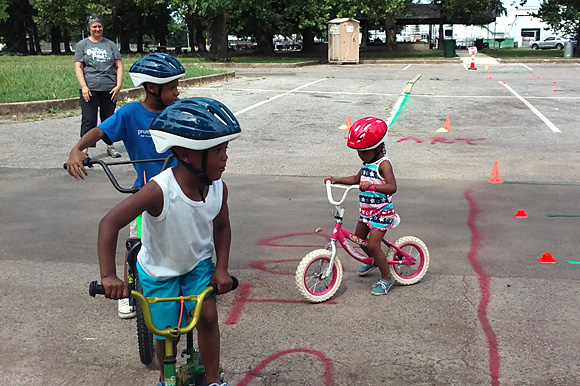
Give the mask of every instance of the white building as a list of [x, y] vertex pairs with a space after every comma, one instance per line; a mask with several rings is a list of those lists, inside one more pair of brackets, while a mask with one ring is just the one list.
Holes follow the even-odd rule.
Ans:
[[[516, 47], [529, 46], [535, 41], [541, 40], [556, 34], [548, 25], [530, 14], [537, 12], [540, 6], [540, 0], [531, 0], [524, 6], [520, 6], [518, 1], [504, 0], [504, 6], [506, 10], [506, 15], [496, 18], [495, 22], [484, 26], [444, 25], [445, 38], [452, 38], [456, 40], [459, 48], [473, 45], [476, 39], [484, 39], [491, 47], [518, 46]], [[404, 41], [418, 40], [416, 36], [429, 36], [429, 25], [414, 26], [408, 25], [397, 37], [400, 42]], [[438, 33], [438, 26], [433, 26], [432, 36], [436, 40]], [[409, 40], [409, 36], [414, 37]]]

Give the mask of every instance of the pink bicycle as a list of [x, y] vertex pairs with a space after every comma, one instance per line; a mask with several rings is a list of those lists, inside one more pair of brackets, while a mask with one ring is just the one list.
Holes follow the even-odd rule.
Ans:
[[[374, 259], [358, 252], [349, 242], [364, 246], [367, 241], [356, 236], [342, 226], [345, 210], [342, 206], [349, 192], [354, 189], [358, 189], [358, 185], [350, 185], [332, 184], [327, 180], [326, 186], [328, 201], [335, 206], [333, 213], [336, 223], [330, 241], [325, 249], [317, 249], [307, 254], [298, 265], [295, 276], [295, 281], [301, 295], [307, 300], [313, 303], [323, 302], [331, 298], [336, 292], [341, 284], [343, 273], [343, 268], [337, 256], [337, 241], [350, 256], [362, 263], [374, 265]], [[415, 236], [405, 236], [400, 238], [393, 243], [385, 237], [382, 242], [389, 248], [386, 254], [391, 272], [397, 283], [403, 285], [410, 285], [419, 282], [425, 275], [429, 266], [429, 252], [424, 242]], [[343, 189], [344, 193], [340, 201], [335, 201], [332, 194], [332, 188]]]

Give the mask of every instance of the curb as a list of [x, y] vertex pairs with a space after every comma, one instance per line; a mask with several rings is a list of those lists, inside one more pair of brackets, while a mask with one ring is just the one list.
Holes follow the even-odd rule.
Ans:
[[[66, 110], [70, 110], [79, 108], [79, 97], [74, 98], [70, 98], [54, 100], [37, 101], [8, 103], [0, 103], [0, 116], [7, 115], [22, 115], [46, 113], [53, 109]], [[228, 79], [235, 78], [235, 72], [231, 71], [226, 73], [209, 75], [181, 80], [178, 84], [182, 87], [188, 87], [205, 83], [220, 81]], [[136, 88], [125, 89], [120, 91], [119, 100], [135, 99], [141, 97], [144, 93], [143, 87], [134, 87]]]
[[517, 59], [516, 58], [512, 59], [506, 59], [496, 58], [497, 61], [501, 63], [540, 63], [559, 64], [563, 65], [580, 63], [580, 58], [565, 58], [559, 59], [555, 58], [547, 59], [529, 59], [525, 58]]
[[239, 63], [235, 62], [219, 63], [201, 63], [187, 64], [190, 66], [195, 66], [207, 68], [294, 68], [315, 65], [322, 64], [325, 62], [322, 60], [314, 60], [310, 61], [291, 63]]
[[460, 57], [453, 57], [455, 58], [441, 59], [426, 60], [416, 59], [410, 59], [406, 60], [404, 59], [382, 60], [363, 60], [358, 63], [363, 64], [446, 64], [458, 62], [460, 61]]

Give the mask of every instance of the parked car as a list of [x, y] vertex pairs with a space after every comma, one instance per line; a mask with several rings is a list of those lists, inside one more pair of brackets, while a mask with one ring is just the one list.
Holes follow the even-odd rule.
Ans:
[[531, 48], [535, 50], [540, 49], [550, 49], [555, 48], [561, 51], [564, 47], [564, 45], [569, 39], [557, 36], [551, 36], [543, 40], [532, 43]]
[[577, 45], [577, 39], [578, 35], [576, 34], [571, 40], [571, 41], [573, 45], [573, 49], [575, 50]]

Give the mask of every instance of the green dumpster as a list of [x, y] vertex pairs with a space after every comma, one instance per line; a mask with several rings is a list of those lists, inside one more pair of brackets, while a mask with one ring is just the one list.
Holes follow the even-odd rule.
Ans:
[[456, 40], [454, 39], [447, 39], [445, 40], [444, 41], [444, 57], [448, 58], [452, 58], [456, 56], [456, 50], [455, 52], [456, 46]]

